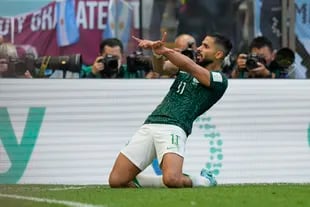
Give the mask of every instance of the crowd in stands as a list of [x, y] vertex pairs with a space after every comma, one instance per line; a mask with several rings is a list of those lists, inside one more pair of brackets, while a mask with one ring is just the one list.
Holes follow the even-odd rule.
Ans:
[[[81, 62], [78, 62], [79, 65], [74, 67], [80, 67], [80, 72], [72, 72], [71, 68], [55, 69], [45, 68], [42, 75], [41, 68], [31, 68], [29, 61], [25, 61], [25, 50], [10, 43], [5, 42], [2, 36], [0, 38], [0, 77], [27, 78], [89, 78], [87, 79], [100, 78], [104, 79], [109, 78], [147, 78], [151, 79], [164, 78], [174, 78], [169, 74], [159, 74], [153, 70], [152, 63], [152, 57], [142, 55], [142, 53], [129, 56], [124, 59], [124, 50], [122, 42], [116, 38], [104, 39], [99, 45], [99, 52], [92, 65], [85, 65]], [[250, 45], [247, 53], [229, 54], [226, 58], [222, 68], [223, 73], [229, 78], [268, 78], [272, 79], [277, 78], [289, 78], [294, 79], [294, 52], [287, 48], [275, 49], [271, 41], [262, 35], [253, 39]], [[181, 34], [176, 37], [173, 45], [173, 49], [195, 60], [196, 56], [197, 43], [194, 37], [188, 34]], [[164, 68], [173, 67], [177, 70], [179, 69], [167, 60], [164, 65]], [[73, 67], [72, 64], [67, 67]]]

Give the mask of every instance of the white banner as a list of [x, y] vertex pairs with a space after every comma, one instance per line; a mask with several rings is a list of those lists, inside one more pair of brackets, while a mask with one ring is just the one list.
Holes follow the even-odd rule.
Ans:
[[[143, 122], [147, 116], [161, 100], [169, 88], [172, 80], [140, 80], [135, 79], [121, 80], [94, 80], [64, 79], [60, 80], [42, 79], [25, 80], [17, 79], [0, 79], [0, 183], [64, 184], [107, 184], [109, 172], [119, 151]], [[203, 166], [215, 172], [219, 184], [238, 183], [310, 183], [310, 81], [304, 80], [230, 80], [228, 90], [222, 99], [209, 111], [198, 118], [194, 124], [193, 131], [188, 140], [184, 170], [187, 174], [198, 174]], [[156, 174], [150, 166], [145, 173]]]

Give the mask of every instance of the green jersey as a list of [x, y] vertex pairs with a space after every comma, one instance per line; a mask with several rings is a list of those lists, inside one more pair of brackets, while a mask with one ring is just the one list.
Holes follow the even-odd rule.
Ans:
[[191, 133], [194, 120], [214, 105], [223, 95], [227, 87], [228, 83], [227, 79], [223, 73], [219, 72], [210, 72], [210, 87], [207, 87], [199, 83], [199, 81], [191, 75], [185, 72], [180, 71], [177, 76], [175, 80], [171, 86], [169, 91], [163, 100], [157, 107], [148, 117], [145, 122], [145, 124], [150, 124], [154, 123], [161, 124], [169, 124], [178, 126], [182, 128], [188, 136]]

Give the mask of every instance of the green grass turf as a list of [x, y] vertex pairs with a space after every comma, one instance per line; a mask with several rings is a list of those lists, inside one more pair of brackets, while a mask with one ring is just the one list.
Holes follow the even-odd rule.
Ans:
[[[170, 207], [174, 206], [181, 207], [188, 207], [193, 206], [202, 207], [206, 206], [215, 207], [266, 207], [297, 207], [301, 206], [310, 207], [310, 184], [301, 185], [295, 184], [288, 184], [274, 185], [269, 184], [265, 185], [222, 185], [211, 188], [196, 188], [176, 189], [154, 188], [126, 189], [111, 189], [106, 186], [77, 186], [43, 185], [0, 185], [0, 194], [10, 194], [40, 198], [44, 198], [56, 200], [63, 200], [107, 207]], [[15, 206], [24, 207], [35, 207], [48, 206], [55, 207], [68, 205], [39, 202], [34, 201], [20, 200], [12, 198], [5, 198], [0, 196], [0, 207], [7, 207]], [[79, 189], [76, 187], [82, 187]]]

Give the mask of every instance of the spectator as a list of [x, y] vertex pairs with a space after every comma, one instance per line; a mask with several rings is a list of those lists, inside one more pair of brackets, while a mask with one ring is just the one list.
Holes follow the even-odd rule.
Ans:
[[126, 64], [122, 64], [123, 56], [123, 44], [119, 39], [115, 38], [109, 38], [102, 41], [99, 48], [100, 53], [98, 57], [94, 61], [93, 65], [84, 67], [82, 67], [81, 78], [144, 78], [144, 74], [139, 73], [140, 71], [136, 71], [128, 72]]

